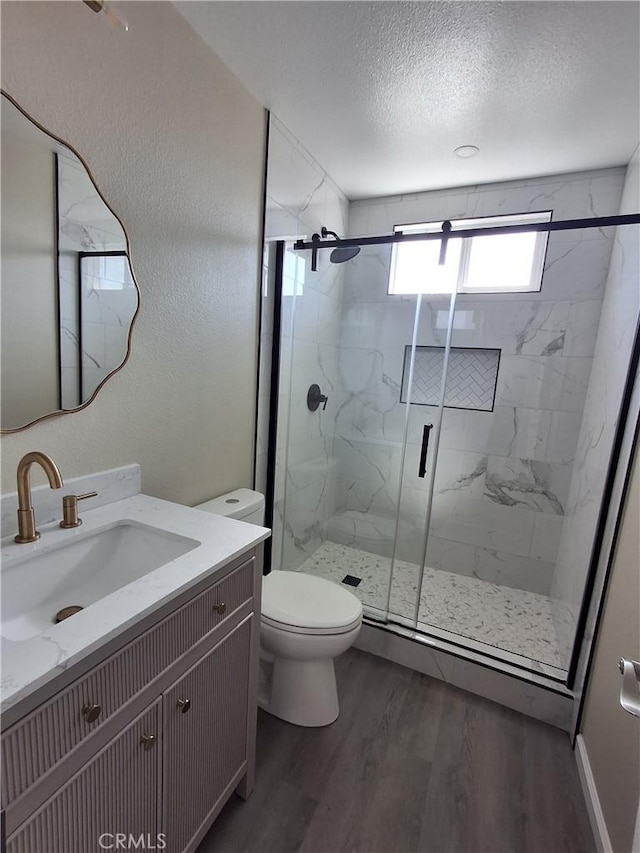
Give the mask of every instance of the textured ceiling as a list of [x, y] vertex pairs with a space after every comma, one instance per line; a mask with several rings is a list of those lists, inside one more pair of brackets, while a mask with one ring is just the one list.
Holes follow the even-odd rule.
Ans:
[[[279, 117], [352, 199], [626, 164], [637, 146], [640, 132], [640, 4], [634, 0], [622, 2], [482, 2], [366, 2], [237, 2], [176, 2], [176, 7], [253, 94]], [[453, 148], [469, 143], [481, 150], [475, 158], [463, 161], [453, 155]]]

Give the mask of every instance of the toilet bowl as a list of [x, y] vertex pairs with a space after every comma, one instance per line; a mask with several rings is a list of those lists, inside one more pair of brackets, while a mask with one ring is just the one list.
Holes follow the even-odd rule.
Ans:
[[317, 727], [331, 724], [340, 715], [333, 659], [346, 651], [356, 640], [362, 623], [362, 604], [355, 595], [332, 581], [299, 572], [273, 571], [263, 579], [261, 633], [261, 653], [270, 670], [259, 694], [259, 704], [271, 714], [300, 726]]
[[[362, 604], [355, 595], [335, 582], [300, 572], [273, 571], [263, 578], [260, 638], [261, 644], [261, 682], [259, 686], [258, 704], [267, 712], [296, 725], [312, 727], [326, 726], [340, 715], [333, 659], [347, 650], [356, 640], [362, 623]], [[261, 525], [264, 518], [264, 496], [249, 489], [239, 489], [201, 504], [195, 508]]]

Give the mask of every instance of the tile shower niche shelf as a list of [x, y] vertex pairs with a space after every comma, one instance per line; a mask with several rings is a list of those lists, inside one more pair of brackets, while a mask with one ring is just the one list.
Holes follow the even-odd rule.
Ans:
[[[445, 407], [493, 412], [501, 350], [492, 348], [473, 348], [451, 347], [450, 353], [445, 396]], [[417, 346], [415, 356], [413, 389], [411, 397], [411, 404], [437, 406], [439, 402], [445, 349], [441, 347], [427, 346]], [[403, 372], [400, 399], [401, 403], [407, 403], [408, 383], [411, 354], [411, 346], [405, 346]]]

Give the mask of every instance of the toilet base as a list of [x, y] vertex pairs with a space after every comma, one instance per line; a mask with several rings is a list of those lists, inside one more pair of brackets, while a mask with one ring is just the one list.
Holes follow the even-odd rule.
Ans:
[[260, 691], [258, 703], [265, 711], [279, 718], [296, 725], [310, 727], [321, 727], [333, 723], [339, 715], [339, 707], [333, 658], [316, 661], [299, 661], [279, 658], [274, 661], [270, 682], [266, 690]]

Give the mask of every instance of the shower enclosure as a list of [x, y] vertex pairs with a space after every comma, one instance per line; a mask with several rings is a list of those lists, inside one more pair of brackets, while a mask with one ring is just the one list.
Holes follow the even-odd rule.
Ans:
[[[293, 242], [278, 244], [276, 295], [279, 317], [276, 331], [277, 428], [272, 436], [273, 568], [317, 574], [347, 585], [363, 602], [368, 620], [399, 626], [564, 683], [578, 622], [579, 601], [562, 593], [573, 555], [571, 520], [581, 499], [574, 467], [615, 228], [551, 232], [538, 241], [541, 289], [462, 287], [460, 269], [471, 262], [460, 238], [449, 240], [443, 265], [439, 240], [416, 241], [413, 256], [384, 237], [363, 239], [360, 254], [339, 266], [329, 262], [329, 251], [318, 251], [315, 272], [310, 250], [295, 250]], [[501, 281], [501, 265], [492, 258], [491, 281]], [[513, 269], [513, 261], [503, 248], [504, 266]], [[573, 571], [584, 583], [586, 565]], [[445, 267], [454, 271], [454, 283], [447, 283]]]

